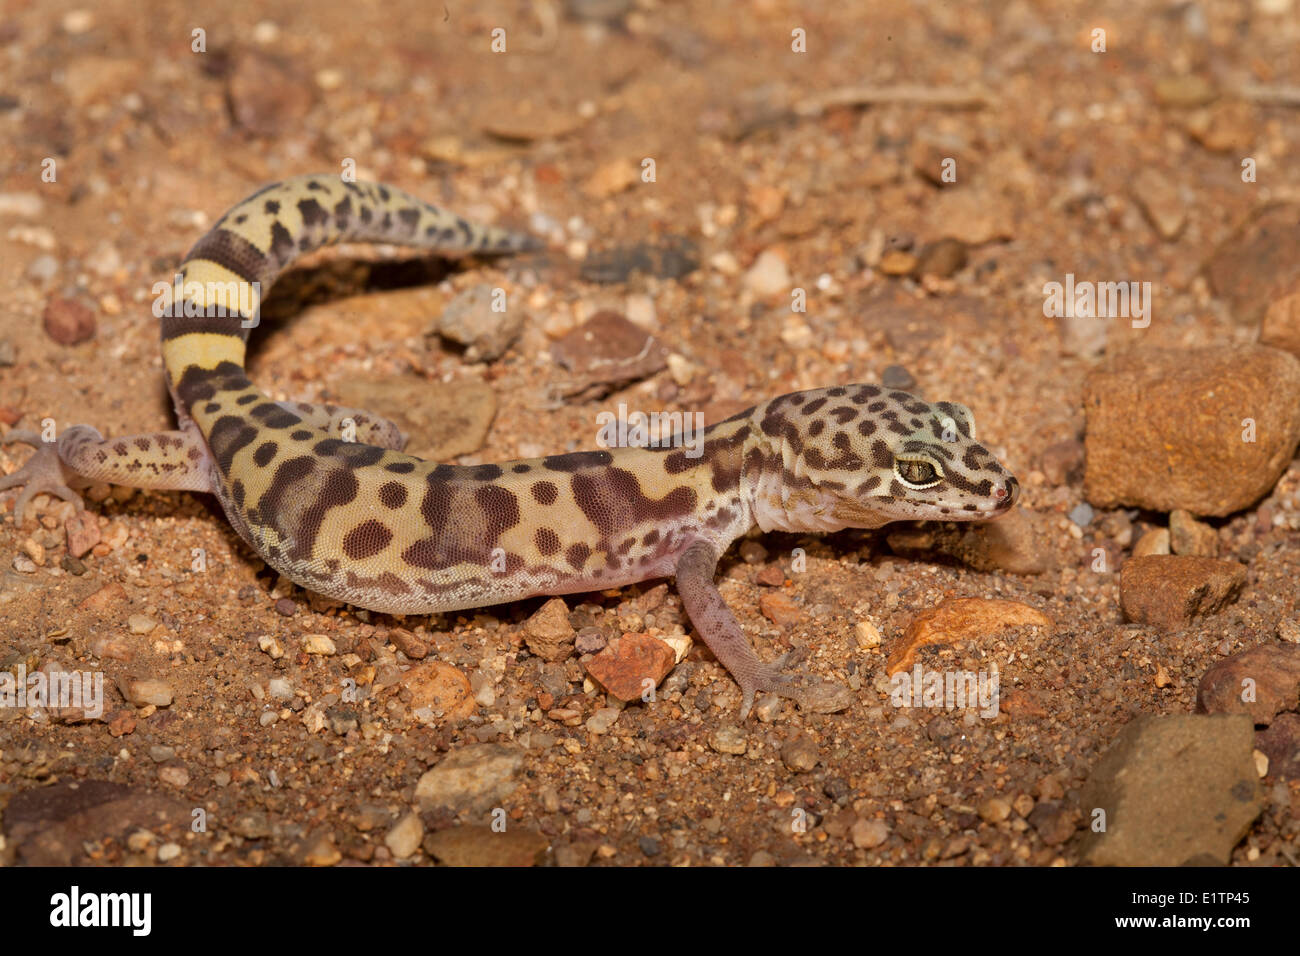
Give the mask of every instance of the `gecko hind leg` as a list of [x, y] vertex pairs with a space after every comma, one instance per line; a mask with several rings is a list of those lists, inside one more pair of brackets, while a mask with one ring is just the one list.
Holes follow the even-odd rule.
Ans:
[[796, 700], [803, 708], [817, 712], [830, 713], [846, 708], [852, 700], [850, 689], [836, 682], [820, 680], [801, 673], [786, 671], [787, 667], [803, 658], [805, 651], [798, 648], [767, 664], [760, 660], [714, 583], [718, 555], [707, 542], [700, 541], [690, 546], [680, 557], [676, 570], [676, 582], [679, 595], [690, 619], [705, 642], [739, 684], [743, 695], [740, 717], [742, 721], [749, 715], [756, 692], [766, 691]]
[[99, 483], [160, 490], [211, 491], [210, 460], [206, 444], [196, 429], [106, 439], [91, 426], [77, 425], [64, 430], [55, 442], [45, 442], [37, 433], [15, 428], [0, 438], [0, 443], [20, 442], [34, 446], [36, 450], [26, 463], [11, 475], [0, 477], [0, 490], [24, 486], [15, 503], [14, 518], [16, 526], [23, 523], [26, 506], [36, 494], [47, 492], [84, 508], [77, 490]]
[[399, 451], [405, 446], [406, 438], [396, 424], [389, 420], [364, 410], [322, 403], [284, 401], [277, 403], [302, 418], [305, 424], [324, 430], [333, 437]]

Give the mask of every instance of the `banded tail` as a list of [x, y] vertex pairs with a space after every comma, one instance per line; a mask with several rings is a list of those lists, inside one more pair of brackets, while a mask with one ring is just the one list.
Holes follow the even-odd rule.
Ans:
[[297, 257], [325, 245], [349, 241], [397, 244], [447, 252], [514, 253], [540, 248], [540, 242], [530, 235], [475, 223], [388, 186], [344, 181], [336, 176], [318, 175], [293, 178], [261, 188], [228, 211], [189, 251], [179, 269], [181, 293], [161, 317], [162, 352], [169, 382], [174, 392], [188, 370], [214, 370], [228, 362], [243, 368], [245, 345], [264, 296], [276, 279]]

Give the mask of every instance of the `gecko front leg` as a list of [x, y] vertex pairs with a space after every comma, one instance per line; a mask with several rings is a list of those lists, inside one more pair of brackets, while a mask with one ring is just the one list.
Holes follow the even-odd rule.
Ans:
[[791, 651], [768, 665], [761, 661], [713, 582], [719, 555], [707, 541], [697, 541], [683, 552], [676, 567], [676, 581], [678, 592], [692, 622], [708, 646], [740, 685], [743, 694], [740, 719], [747, 719], [757, 691], [766, 691], [793, 699], [806, 709], [831, 714], [847, 707], [853, 698], [849, 688], [835, 682], [817, 680], [797, 672], [789, 672], [784, 669], [802, 656], [801, 652]]

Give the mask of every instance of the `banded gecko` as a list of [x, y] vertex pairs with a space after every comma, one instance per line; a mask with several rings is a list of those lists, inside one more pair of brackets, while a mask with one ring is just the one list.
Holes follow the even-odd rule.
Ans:
[[[432, 463], [402, 453], [404, 438], [395, 424], [358, 409], [270, 399], [245, 375], [245, 345], [262, 293], [301, 253], [339, 241], [391, 242], [445, 252], [512, 253], [538, 247], [533, 237], [476, 224], [389, 187], [311, 175], [266, 186], [229, 210], [190, 251], [180, 268], [189, 307], [168, 309], [161, 319], [162, 356], [179, 426], [176, 431], [105, 439], [91, 426], [70, 426], [51, 444], [17, 428], [3, 438], [38, 448], [22, 468], [0, 480], [0, 489], [24, 486], [13, 512], [18, 525], [33, 495], [44, 491], [81, 505], [76, 489], [95, 483], [215, 493], [232, 525], [267, 563], [304, 588], [378, 612], [422, 614], [491, 605], [536, 596], [587, 592], [672, 575], [691, 623], [742, 689], [742, 721], [759, 691], [773, 692], [820, 711], [845, 707], [848, 688], [791, 671], [792, 655], [762, 663], [713, 582], [722, 552], [752, 527], [797, 532], [877, 527], [898, 519], [981, 520], [1004, 515], [1017, 500], [1018, 482], [977, 439], [970, 409], [952, 402], [927, 403], [904, 391], [866, 383], [782, 394], [708, 428], [696, 458], [677, 447], [622, 447], [471, 466]], [[343, 440], [349, 422], [357, 440]]]

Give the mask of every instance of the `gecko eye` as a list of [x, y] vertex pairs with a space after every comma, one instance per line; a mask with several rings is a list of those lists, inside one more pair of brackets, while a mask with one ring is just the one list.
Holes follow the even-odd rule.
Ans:
[[905, 485], [916, 490], [928, 488], [938, 484], [941, 478], [936, 465], [927, 460], [896, 458], [894, 465], [895, 476]]

